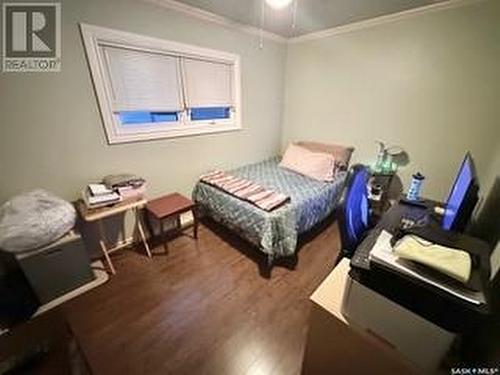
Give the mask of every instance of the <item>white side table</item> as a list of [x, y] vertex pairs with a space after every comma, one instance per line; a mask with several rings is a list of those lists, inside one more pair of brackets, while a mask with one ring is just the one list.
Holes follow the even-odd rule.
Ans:
[[105, 230], [103, 220], [107, 218], [131, 210], [135, 212], [136, 224], [141, 240], [144, 245], [147, 254], [151, 259], [151, 252], [145, 236], [140, 217], [140, 208], [144, 207], [147, 202], [145, 198], [134, 200], [130, 200], [118, 203], [112, 206], [92, 209], [86, 206], [83, 201], [78, 201], [78, 208], [83, 219], [87, 222], [98, 222], [100, 241], [99, 241], [101, 250], [112, 274], [117, 274], [109, 255], [113, 252], [128, 246], [132, 244], [133, 240], [125, 241], [113, 247], [108, 247], [105, 240], [106, 238]]

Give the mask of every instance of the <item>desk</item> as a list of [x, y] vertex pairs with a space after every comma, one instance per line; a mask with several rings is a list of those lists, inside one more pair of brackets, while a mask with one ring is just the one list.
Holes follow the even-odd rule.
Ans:
[[327, 277], [311, 296], [312, 308], [309, 323], [309, 327], [302, 369], [302, 375], [331, 374], [414, 374], [418, 371], [392, 347], [378, 337], [350, 322], [341, 312], [349, 269], [349, 263], [348, 259], [343, 259]]
[[[427, 374], [436, 369], [443, 354], [456, 335], [447, 331], [449, 325], [460, 328], [466, 319], [477, 324], [477, 316], [488, 312], [488, 307], [468, 310], [457, 308], [456, 302], [449, 295], [441, 294], [426, 286], [410, 289], [409, 281], [388, 271], [374, 269], [369, 263], [366, 270], [352, 265], [355, 257], [370, 251], [382, 229], [395, 233], [403, 216], [408, 214], [421, 215], [429, 213], [432, 209], [397, 204], [382, 216], [380, 221], [358, 248], [349, 267], [349, 260], [343, 259], [311, 296], [312, 306], [309, 329], [302, 371], [302, 375], [326, 373], [342, 373], [363, 374], [367, 373], [394, 374], [404, 374], [418, 371], [417, 366]], [[452, 234], [457, 241], [464, 241], [481, 260], [488, 259], [491, 251], [474, 238], [460, 234]], [[435, 353], [435, 357], [419, 363], [418, 359], [427, 359], [429, 351]], [[431, 227], [439, 227], [439, 221], [430, 221]]]
[[139, 209], [145, 206], [147, 201], [143, 198], [139, 199], [131, 200], [121, 202], [109, 207], [105, 207], [93, 209], [88, 208], [83, 201], [78, 201], [78, 209], [83, 219], [87, 222], [93, 222], [97, 221], [100, 235], [100, 247], [110, 270], [112, 274], [117, 273], [110, 258], [110, 254], [115, 251], [131, 245], [133, 243], [133, 239], [121, 243], [113, 247], [109, 248], [106, 244], [105, 239], [106, 237], [103, 219], [131, 210], [134, 212], [136, 219], [136, 225], [143, 244], [146, 250], [147, 255], [151, 258], [151, 252], [147, 242], [141, 222], [140, 213]]
[[[399, 203], [390, 208], [381, 218], [375, 227], [360, 245], [353, 256], [351, 263], [351, 276], [359, 282], [384, 295], [391, 300], [448, 330], [458, 332], [465, 330], [474, 330], [481, 321], [478, 317], [486, 317], [491, 313], [489, 304], [479, 306], [471, 305], [466, 305], [459, 299], [426, 283], [409, 279], [369, 262], [367, 258], [381, 231], [385, 230], [394, 234], [398, 228], [402, 217], [406, 215], [417, 216], [431, 213], [437, 202], [429, 202], [429, 208], [422, 208]], [[485, 287], [486, 300], [490, 300], [487, 286], [489, 278], [491, 248], [481, 240], [462, 234], [443, 231], [443, 235], [457, 244], [456, 248], [464, 248], [478, 260], [480, 272], [477, 276]], [[440, 229], [440, 224], [437, 219], [429, 218], [429, 228]], [[409, 290], [411, 286], [412, 293], [402, 293], [401, 290]], [[455, 311], [451, 315], [450, 311]]]

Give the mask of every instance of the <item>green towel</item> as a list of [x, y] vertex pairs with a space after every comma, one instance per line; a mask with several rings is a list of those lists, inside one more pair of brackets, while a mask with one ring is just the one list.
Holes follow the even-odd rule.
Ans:
[[407, 235], [398, 241], [394, 247], [394, 254], [401, 258], [411, 260], [420, 263], [437, 270], [465, 284], [469, 281], [471, 270], [471, 259], [469, 254], [462, 250], [454, 249], [431, 243], [419, 237], [410, 235]]

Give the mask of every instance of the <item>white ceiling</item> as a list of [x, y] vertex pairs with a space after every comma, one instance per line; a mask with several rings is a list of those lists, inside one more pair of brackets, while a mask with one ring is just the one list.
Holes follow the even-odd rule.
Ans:
[[[264, 20], [263, 29], [270, 32], [286, 37], [292, 37], [347, 24], [425, 6], [447, 0], [297, 0], [296, 28], [292, 30], [292, 23], [293, 5], [281, 10], [275, 10], [266, 5], [264, 12]], [[261, 23], [262, 0], [176, 0], [181, 2], [244, 24], [260, 27]]]

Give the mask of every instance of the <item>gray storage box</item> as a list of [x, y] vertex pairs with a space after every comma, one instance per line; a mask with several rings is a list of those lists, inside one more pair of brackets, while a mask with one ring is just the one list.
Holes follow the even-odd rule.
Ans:
[[47, 303], [62, 295], [71, 291], [91, 281], [95, 278], [90, 266], [90, 261], [82, 240], [81, 236], [70, 230], [70, 232], [57, 241], [45, 247], [28, 252], [19, 253], [15, 254], [17, 260], [40, 301], [43, 304]]

